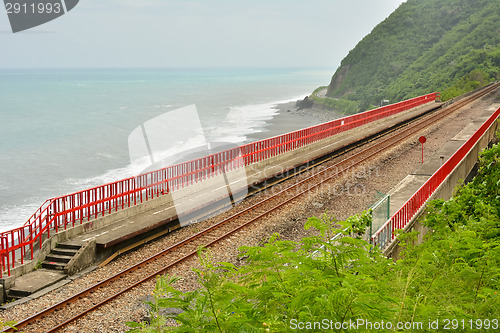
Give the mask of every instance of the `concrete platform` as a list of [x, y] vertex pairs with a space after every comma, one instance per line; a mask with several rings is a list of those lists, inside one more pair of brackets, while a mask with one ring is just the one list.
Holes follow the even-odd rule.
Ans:
[[0, 309], [5, 310], [30, 301], [40, 297], [69, 283], [96, 268], [94, 265], [71, 276], [61, 273], [55, 275], [53, 270], [38, 269], [16, 279], [15, 289], [25, 293], [30, 293], [22, 298], [2, 305]]
[[[464, 140], [457, 140], [451, 139], [440, 148], [431, 158], [427, 158], [422, 164], [410, 173], [410, 175], [421, 176], [427, 176], [426, 178], [431, 176], [438, 170], [440, 166], [448, 160], [463, 144], [467, 141], [468, 137]], [[468, 134], [469, 138], [475, 131]], [[425, 144], [424, 147], [425, 150]]]
[[160, 206], [145, 212], [117, 221], [114, 223], [101, 228], [78, 235], [65, 242], [65, 244], [82, 245], [94, 238], [96, 239], [96, 246], [101, 249], [105, 249], [142, 234], [155, 229], [164, 225], [175, 218], [176, 215], [175, 208], [169, 204], [165, 206]]
[[14, 287], [9, 290], [9, 295], [12, 296], [26, 297], [60, 281], [66, 278], [67, 276], [65, 273], [52, 270], [43, 269], [39, 269], [17, 278], [15, 282]]
[[[399, 210], [408, 199], [426, 182], [429, 177], [428, 175], [417, 175], [411, 174], [406, 177], [393, 189], [388, 193], [390, 196], [390, 214], [391, 216]], [[373, 230], [377, 230], [381, 225], [379, 226], [373, 226]]]
[[[480, 116], [476, 118], [445, 144], [431, 157], [426, 159], [421, 165], [414, 170], [389, 192], [391, 205], [390, 208], [390, 214], [391, 216], [399, 210], [413, 195], [439, 168], [446, 161], [471, 137], [492, 114], [500, 107], [500, 103], [495, 103], [483, 111]], [[382, 225], [373, 225], [373, 232], [377, 231]], [[463, 178], [464, 180], [472, 168], [472, 164], [468, 169], [470, 169]]]

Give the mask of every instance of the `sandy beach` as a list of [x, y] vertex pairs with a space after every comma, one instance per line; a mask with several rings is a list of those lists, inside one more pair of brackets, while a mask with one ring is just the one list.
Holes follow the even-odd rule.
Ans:
[[249, 136], [249, 141], [256, 141], [305, 128], [343, 117], [343, 115], [319, 105], [314, 104], [311, 108], [297, 110], [295, 101], [277, 105], [278, 112], [271, 120], [267, 121], [261, 132], [253, 134]]

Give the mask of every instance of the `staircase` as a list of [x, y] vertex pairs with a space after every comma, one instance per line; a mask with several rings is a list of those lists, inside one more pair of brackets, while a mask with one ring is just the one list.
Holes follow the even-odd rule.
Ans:
[[67, 274], [65, 267], [75, 255], [81, 247], [81, 246], [69, 244], [58, 244], [46, 257], [42, 263], [41, 268], [35, 270], [17, 278], [13, 287], [6, 292], [7, 298], [11, 300], [17, 300], [31, 295], [42, 289], [54, 284], [66, 278]]
[[81, 247], [81, 246], [77, 245], [67, 244], [58, 244], [57, 247], [52, 250], [46, 257], [42, 264], [42, 268], [54, 270], [63, 271], [67, 263], [71, 260]]

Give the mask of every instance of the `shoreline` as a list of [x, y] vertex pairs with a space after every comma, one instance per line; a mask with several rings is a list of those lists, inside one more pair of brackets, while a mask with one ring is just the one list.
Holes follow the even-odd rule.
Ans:
[[344, 117], [344, 115], [332, 110], [326, 108], [320, 105], [313, 104], [312, 108], [300, 109], [300, 111], [296, 105], [296, 101], [292, 101], [285, 103], [278, 104], [274, 107], [278, 110], [271, 120], [266, 121], [266, 124], [262, 127], [260, 132], [249, 135], [245, 143], [257, 141], [269, 138], [309, 127]]

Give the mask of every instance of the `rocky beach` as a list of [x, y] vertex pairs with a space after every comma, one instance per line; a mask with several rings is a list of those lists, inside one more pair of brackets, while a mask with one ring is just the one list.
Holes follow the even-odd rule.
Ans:
[[260, 140], [305, 128], [340, 118], [345, 117], [342, 114], [315, 103], [305, 108], [298, 106], [303, 104], [301, 100], [278, 104], [275, 108], [279, 111], [274, 115], [272, 119], [267, 121], [261, 132], [253, 134], [249, 136], [250, 141], [255, 141]]

